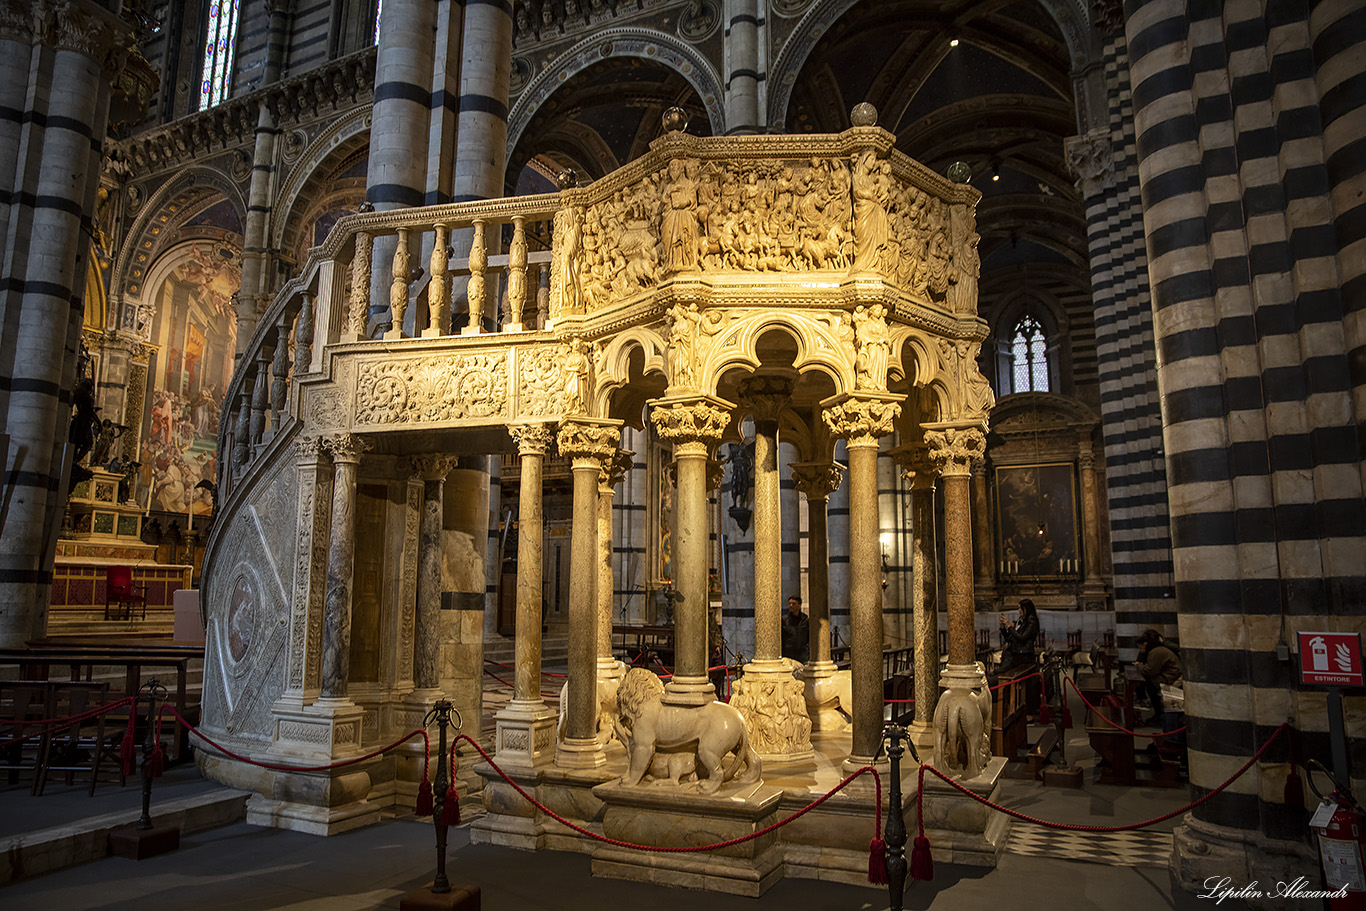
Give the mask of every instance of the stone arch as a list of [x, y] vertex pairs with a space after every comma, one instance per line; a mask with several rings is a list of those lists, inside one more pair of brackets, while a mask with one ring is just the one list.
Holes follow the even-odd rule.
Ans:
[[334, 122], [309, 144], [289, 173], [275, 198], [275, 215], [272, 220], [271, 241], [274, 249], [291, 250], [295, 248], [302, 225], [299, 219], [294, 218], [296, 202], [302, 195], [306, 198], [320, 194], [325, 164], [339, 160], [363, 147], [368, 147], [372, 116], [371, 107], [362, 107], [353, 110]]
[[[610, 417], [623, 417], [629, 426], [642, 429], [645, 400], [662, 394], [667, 383], [666, 340], [654, 327], [636, 327], [613, 337], [597, 358], [594, 397], [589, 413]], [[643, 358], [636, 373], [632, 372], [632, 364], [637, 355]], [[645, 378], [654, 378], [658, 383], [642, 383]]]
[[702, 348], [698, 387], [716, 395], [721, 378], [730, 370], [737, 368], [758, 369], [761, 364], [757, 350], [760, 337], [774, 328], [791, 335], [798, 351], [792, 365], [798, 373], [814, 371], [824, 374], [832, 381], [837, 395], [854, 388], [853, 333], [847, 314], [761, 311], [741, 317], [710, 330], [704, 315], [702, 330], [711, 336]]
[[[785, 124], [792, 90], [811, 53], [830, 27], [843, 15], [858, 4], [861, 0], [818, 0], [802, 17], [777, 55], [768, 72], [768, 102], [767, 121], [773, 129]], [[1073, 69], [1080, 69], [1094, 57], [1090, 34], [1090, 23], [1085, 4], [1072, 0], [1036, 0], [1060, 29]]]
[[706, 108], [713, 135], [724, 133], [724, 93], [719, 75], [704, 55], [677, 37], [649, 29], [621, 27], [598, 33], [575, 44], [548, 64], [528, 84], [509, 110], [507, 149], [514, 150], [539, 107], [570, 78], [600, 60], [614, 58], [642, 58], [675, 69], [694, 89]]
[[142, 280], [157, 254], [161, 238], [159, 225], [170, 217], [169, 207], [185, 194], [196, 201], [216, 192], [232, 205], [241, 223], [245, 226], [246, 201], [237, 184], [226, 175], [216, 169], [200, 166], [191, 166], [180, 172], [177, 179], [158, 189], [141, 208], [132, 225], [116, 260], [110, 282], [111, 298], [116, 295], [120, 300], [126, 294], [138, 294], [146, 283]]

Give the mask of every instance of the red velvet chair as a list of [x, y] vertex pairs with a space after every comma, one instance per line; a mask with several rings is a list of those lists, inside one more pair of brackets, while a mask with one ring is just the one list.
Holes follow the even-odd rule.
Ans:
[[132, 566], [108, 566], [106, 570], [106, 595], [105, 620], [116, 620], [131, 619], [134, 606], [141, 604], [141, 619], [146, 618], [146, 586], [133, 583]]

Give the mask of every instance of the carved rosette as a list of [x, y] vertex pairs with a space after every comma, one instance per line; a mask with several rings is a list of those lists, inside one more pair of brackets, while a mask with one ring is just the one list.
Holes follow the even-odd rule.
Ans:
[[677, 455], [699, 455], [706, 457], [719, 441], [730, 420], [729, 410], [709, 401], [661, 403], [651, 410], [651, 419], [661, 440], [673, 444]]
[[602, 465], [608, 464], [617, 457], [620, 432], [616, 425], [583, 421], [567, 421], [561, 424], [557, 436], [557, 446], [560, 453], [570, 460], [575, 469], [587, 463], [600, 470]]
[[334, 463], [340, 464], [345, 463], [358, 464], [363, 454], [373, 448], [372, 443], [353, 434], [336, 434], [320, 438], [322, 446], [331, 457]]
[[985, 433], [980, 426], [926, 430], [925, 439], [929, 446], [929, 457], [943, 477], [970, 476], [975, 463], [985, 459]]
[[809, 462], [792, 464], [795, 488], [810, 501], [826, 500], [841, 484], [844, 472], [842, 466], [835, 462]]
[[893, 422], [900, 412], [900, 405], [890, 397], [883, 398], [855, 397], [850, 396], [827, 406], [822, 410], [822, 416], [833, 437], [846, 439], [848, 446], [876, 446], [879, 438], [893, 432]]
[[555, 432], [552, 425], [544, 423], [509, 425], [508, 431], [518, 448], [518, 452], [520, 456], [535, 455], [544, 455], [551, 442], [555, 437]]

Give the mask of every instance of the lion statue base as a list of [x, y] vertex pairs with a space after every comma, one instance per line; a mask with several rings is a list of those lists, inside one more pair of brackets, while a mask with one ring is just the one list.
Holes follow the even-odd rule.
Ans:
[[[742, 715], [729, 704], [718, 702], [689, 706], [663, 704], [664, 685], [654, 673], [642, 668], [632, 668], [622, 679], [617, 691], [618, 715], [616, 726], [618, 737], [626, 747], [629, 768], [620, 780], [622, 785], [637, 786], [649, 773], [658, 781], [667, 780], [676, 785], [695, 775], [702, 793], [715, 794], [724, 783], [751, 784], [761, 780], [761, 764], [758, 754], [751, 746]], [[729, 762], [724, 761], [727, 754], [733, 754]]]
[[935, 757], [936, 767], [955, 778], [972, 780], [983, 773], [991, 757], [989, 738], [990, 725], [991, 695], [983, 667], [979, 662], [975, 665], [947, 667], [941, 681], [948, 690], [941, 695], [934, 715]]

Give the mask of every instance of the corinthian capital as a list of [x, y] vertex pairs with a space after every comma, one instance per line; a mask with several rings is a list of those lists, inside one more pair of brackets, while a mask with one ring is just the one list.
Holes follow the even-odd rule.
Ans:
[[358, 464], [363, 454], [373, 448], [371, 443], [356, 435], [343, 433], [325, 436], [321, 438], [321, 445], [330, 455], [334, 463], [345, 463]]
[[458, 463], [458, 457], [453, 454], [428, 454], [416, 455], [409, 457], [409, 466], [414, 476], [429, 481], [440, 481], [446, 478]]
[[843, 468], [839, 463], [832, 461], [822, 462], [801, 462], [792, 464], [794, 482], [796, 489], [810, 501], [827, 499], [831, 493], [838, 489], [843, 477]]
[[929, 457], [943, 477], [970, 476], [974, 465], [985, 458], [985, 434], [980, 426], [964, 427], [947, 427], [925, 430], [925, 439], [929, 447]]
[[733, 404], [720, 399], [708, 397], [690, 397], [683, 399], [666, 399], [656, 400], [651, 411], [651, 419], [661, 440], [673, 444], [680, 455], [695, 449], [705, 457], [720, 439], [730, 421], [730, 414]]
[[1077, 179], [1076, 185], [1086, 199], [1090, 199], [1113, 187], [1115, 183], [1115, 159], [1109, 127], [1093, 130], [1085, 134], [1066, 138], [1065, 143], [1066, 161], [1068, 168]]
[[543, 455], [554, 438], [554, 431], [552, 425], [543, 423], [509, 425], [508, 430], [517, 447], [520, 455]]
[[580, 419], [562, 422], [557, 437], [557, 443], [560, 453], [577, 465], [581, 460], [592, 460], [599, 467], [612, 461], [616, 456], [620, 433], [616, 423], [589, 419]]
[[744, 380], [739, 389], [741, 406], [751, 413], [756, 423], [776, 423], [781, 413], [789, 404], [793, 386], [792, 381], [788, 377], [770, 376], [755, 376]]
[[894, 420], [900, 412], [899, 402], [904, 397], [898, 395], [860, 392], [836, 397], [822, 401], [822, 416], [833, 437], [846, 439], [848, 446], [876, 446], [879, 438], [892, 432]]

